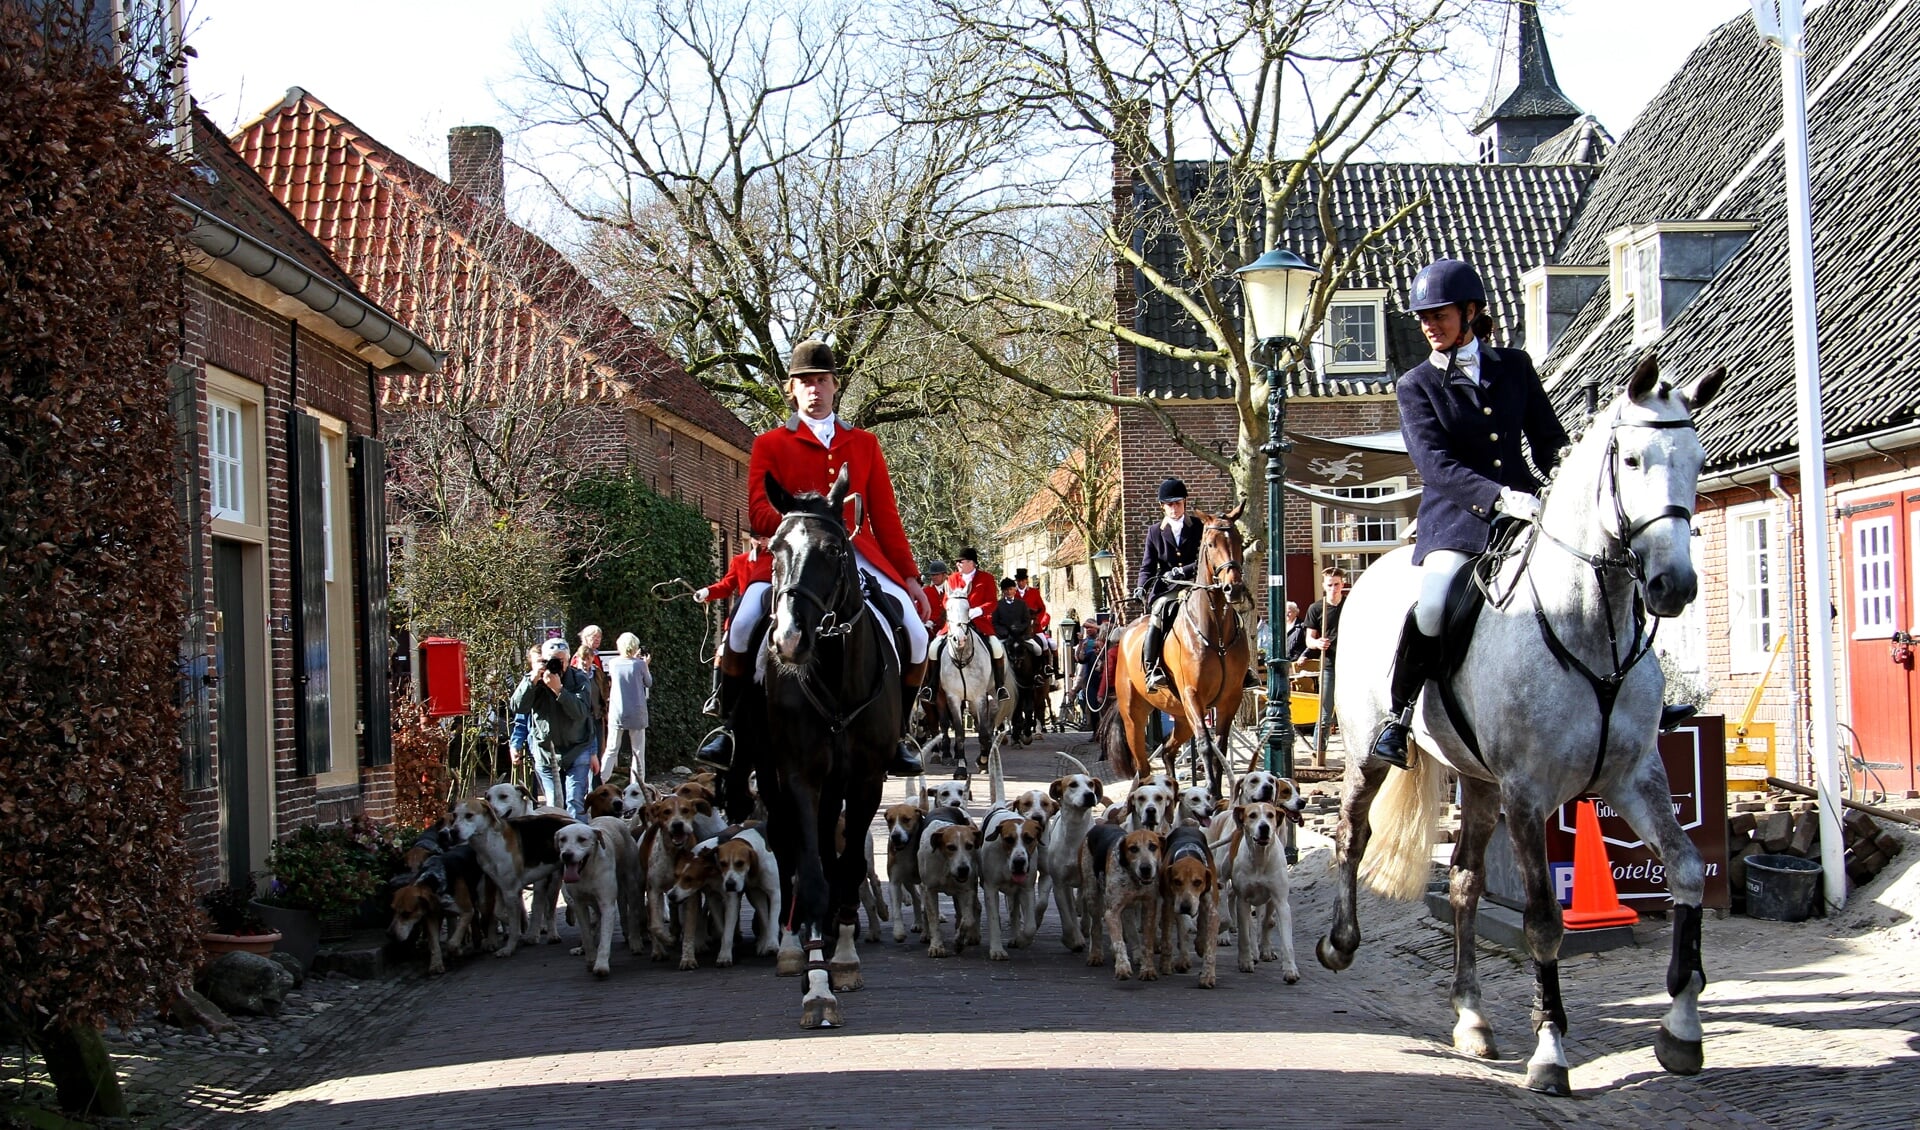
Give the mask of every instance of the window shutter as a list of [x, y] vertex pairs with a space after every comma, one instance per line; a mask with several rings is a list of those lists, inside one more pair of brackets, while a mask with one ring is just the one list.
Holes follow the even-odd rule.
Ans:
[[324, 452], [318, 420], [297, 408], [290, 413], [290, 450], [292, 467], [292, 573], [294, 590], [295, 742], [298, 775], [307, 776], [331, 771], [329, 668], [325, 574], [325, 544], [322, 481]]
[[195, 369], [177, 363], [169, 366], [172, 408], [177, 432], [175, 500], [182, 517], [185, 536], [185, 604], [187, 613], [180, 640], [177, 700], [181, 711], [183, 776], [187, 789], [203, 789], [212, 785], [208, 638], [204, 588], [206, 571], [200, 469], [201, 447], [199, 435], [200, 413]]
[[383, 766], [392, 762], [392, 744], [389, 669], [390, 640], [389, 581], [386, 523], [384, 442], [371, 436], [358, 436], [351, 441], [355, 462], [353, 488], [355, 536], [355, 568], [359, 584], [362, 669], [363, 760], [367, 766]]

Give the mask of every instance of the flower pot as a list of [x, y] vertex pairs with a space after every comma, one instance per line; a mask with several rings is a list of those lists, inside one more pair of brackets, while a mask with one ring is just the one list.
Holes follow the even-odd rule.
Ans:
[[278, 932], [252, 935], [231, 935], [208, 931], [200, 936], [205, 953], [215, 955], [233, 952], [246, 952], [264, 956], [270, 954], [283, 937]]
[[251, 905], [269, 927], [279, 932], [282, 938], [277, 949], [295, 956], [304, 967], [310, 966], [320, 940], [318, 917], [308, 909], [275, 906], [255, 900]]
[[318, 939], [323, 942], [344, 941], [351, 938], [354, 930], [354, 910], [350, 908], [342, 910], [336, 909], [318, 915]]

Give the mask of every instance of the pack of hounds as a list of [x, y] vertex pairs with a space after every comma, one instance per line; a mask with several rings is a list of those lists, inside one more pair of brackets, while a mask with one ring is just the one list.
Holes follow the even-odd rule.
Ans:
[[[929, 958], [948, 958], [985, 941], [989, 960], [1009, 961], [1009, 950], [1032, 947], [1050, 906], [1056, 910], [1062, 944], [1099, 967], [1111, 956], [1116, 980], [1199, 970], [1198, 986], [1214, 988], [1218, 947], [1234, 943], [1241, 972], [1278, 959], [1286, 984], [1299, 980], [1293, 945], [1285, 825], [1299, 822], [1305, 799], [1290, 780], [1259, 770], [1238, 779], [1230, 805], [1220, 811], [1205, 787], [1179, 788], [1160, 773], [1134, 782], [1123, 798], [1108, 806], [1103, 782], [1083, 770], [993, 805], [976, 820], [968, 781], [917, 786], [907, 801], [884, 808], [887, 890], [882, 890], [869, 835], [867, 880], [861, 889], [866, 941], [878, 942], [885, 921], [896, 944], [922, 933]], [[469, 954], [487, 947], [504, 959], [523, 944], [556, 943], [560, 894], [592, 975], [608, 977], [617, 919], [630, 953], [696, 970], [704, 957], [720, 968], [732, 966], [739, 945], [776, 958], [777, 972], [794, 976], [803, 968], [798, 941], [775, 928], [782, 894], [778, 866], [758, 820], [730, 826], [716, 814], [712, 775], [702, 774], [663, 794], [642, 783], [600, 786], [588, 797], [588, 820], [534, 804], [524, 787], [506, 782], [450, 807], [442, 823], [421, 836], [393, 881], [391, 935], [424, 940], [430, 975], [443, 973], [446, 953]]]

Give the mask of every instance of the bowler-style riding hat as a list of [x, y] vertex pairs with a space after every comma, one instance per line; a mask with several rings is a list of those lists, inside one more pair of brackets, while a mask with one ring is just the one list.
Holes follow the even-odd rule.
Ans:
[[1163, 504], [1186, 499], [1188, 495], [1186, 484], [1180, 479], [1176, 477], [1167, 477], [1160, 485], [1158, 489], [1158, 501]]
[[825, 342], [817, 340], [807, 340], [796, 346], [791, 356], [788, 371], [789, 377], [820, 373], [831, 374], [836, 373], [836, 359], [832, 347]]
[[1481, 277], [1473, 267], [1461, 260], [1442, 258], [1434, 261], [1416, 275], [1409, 294], [1408, 309], [1413, 313], [1469, 302], [1486, 303], [1486, 290]]
[[935, 575], [948, 573], [949, 569], [945, 562], [939, 559], [933, 559], [925, 563], [924, 570], [925, 575]]
[[977, 552], [973, 547], [963, 547], [955, 557], [956, 563], [961, 562], [971, 562], [977, 565], [979, 560]]

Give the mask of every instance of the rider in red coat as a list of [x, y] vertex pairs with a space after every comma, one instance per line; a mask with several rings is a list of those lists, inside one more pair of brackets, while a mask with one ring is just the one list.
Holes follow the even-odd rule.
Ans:
[[735, 555], [731, 560], [726, 574], [708, 586], [696, 591], [695, 600], [705, 602], [727, 599], [745, 594], [751, 584], [771, 584], [772, 555], [766, 551], [766, 540], [764, 536], [754, 535], [747, 550]]
[[1047, 665], [1053, 675], [1059, 675], [1058, 662], [1053, 639], [1049, 631], [1051, 620], [1044, 598], [1038, 588], [1031, 583], [1027, 568], [1021, 567], [1016, 569], [1014, 576], [1021, 597], [1031, 611], [1034, 635], [1046, 652]]
[[[702, 710], [710, 716], [721, 716], [723, 692], [718, 670], [727, 647], [744, 654], [750, 644], [751, 626], [764, 615], [766, 595], [770, 590], [772, 559], [764, 537], [752, 536], [747, 549], [731, 559], [727, 572], [718, 580], [694, 593], [695, 601], [706, 603], [739, 597], [740, 605], [731, 619], [715, 657], [716, 675], [714, 687]], [[715, 753], [725, 753], [716, 747]]]
[[925, 562], [923, 571], [927, 583], [921, 587], [928, 603], [928, 615], [925, 622], [931, 635], [944, 631], [946, 620], [945, 597], [944, 590], [948, 575], [947, 565], [939, 559], [932, 559]]
[[[828, 492], [843, 469], [848, 473], [850, 491], [861, 498], [860, 525], [850, 526], [857, 568], [897, 601], [902, 611], [909, 652], [902, 664], [903, 722], [926, 670], [928, 609], [918, 569], [906, 538], [888, 468], [876, 436], [839, 419], [834, 410], [839, 389], [833, 349], [823, 341], [805, 341], [795, 347], [789, 363], [786, 395], [796, 411], [785, 423], [757, 437], [750, 454], [748, 473], [750, 527], [756, 536], [771, 537], [783, 517], [767, 498], [766, 481], [769, 476], [789, 493]], [[748, 657], [731, 646], [723, 660], [723, 699], [731, 705], [752, 673]], [[919, 775], [923, 769], [904, 738], [888, 771], [901, 776]], [[702, 756], [722, 764], [730, 759], [731, 733], [725, 729], [702, 750]], [[745, 604], [736, 616], [735, 631], [748, 640], [765, 612], [763, 606], [749, 622]]]
[[[1006, 698], [1004, 649], [994, 630], [992, 618], [998, 598], [994, 576], [977, 567], [977, 551], [965, 546], [955, 558], [956, 570], [946, 581], [945, 592], [948, 597], [965, 595], [969, 608], [968, 625], [989, 645], [997, 698]], [[937, 668], [940, 654], [938, 643], [929, 661]], [[950, 622], [942, 630], [942, 636], [958, 627]]]

